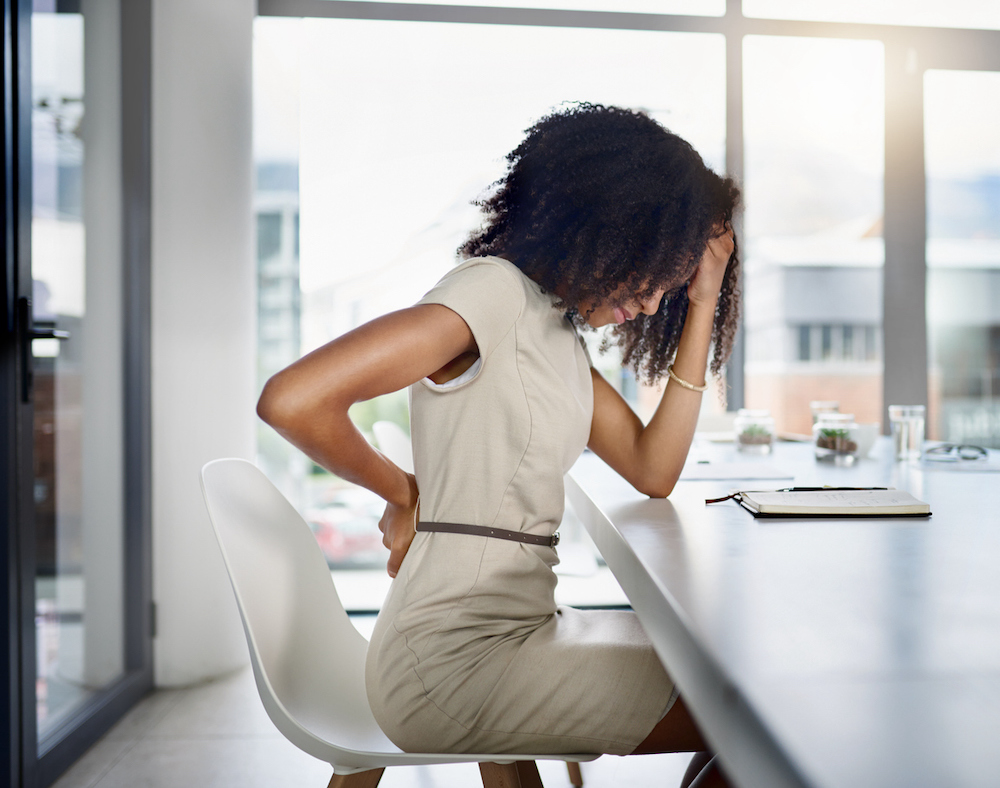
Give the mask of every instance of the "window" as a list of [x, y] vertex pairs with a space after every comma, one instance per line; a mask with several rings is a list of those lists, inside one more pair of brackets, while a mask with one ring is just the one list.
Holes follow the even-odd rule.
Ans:
[[947, 2], [914, 2], [910, 0], [837, 0], [833, 2], [817, 2], [813, 0], [743, 0], [743, 11], [747, 16], [783, 19], [899, 25], [1000, 29], [1000, 8], [994, 0], [951, 0]]
[[[590, 11], [671, 14], [691, 14], [721, 16], [725, 10], [725, 0], [518, 0], [516, 4], [518, 9], [559, 9], [579, 11]], [[444, 0], [441, 5], [453, 5], [487, 7], [505, 7], [511, 4], [502, 0]], [[425, 3], [425, 0], [375, 0], [379, 2]]]
[[882, 270], [884, 252], [881, 234], [883, 158], [883, 51], [878, 42], [751, 36], [744, 42], [744, 84], [746, 157], [745, 320], [747, 357], [745, 367], [746, 406], [771, 410], [779, 432], [808, 433], [811, 427], [810, 400], [835, 400], [861, 422], [881, 421], [881, 358], [875, 342], [855, 342], [855, 325], [861, 338], [877, 332], [882, 322]]
[[[986, 230], [1000, 226], [990, 178], [997, 178], [995, 100], [978, 103], [974, 123], [962, 123], [971, 110], [945, 76], [972, 85], [954, 69], [979, 67], [983, 96], [995, 96], [1000, 55], [1000, 17], [990, 0], [958, 0], [945, 8], [931, 3], [746, 0], [738, 4], [588, 0], [538, 0], [507, 8], [497, 1], [351, 4], [365, 19], [336, 19], [338, 4], [308, 6], [324, 19], [303, 19], [297, 0], [261, 0], [255, 48], [258, 178], [273, 170], [294, 174], [296, 187], [287, 191], [294, 247], [302, 300], [287, 310], [300, 309], [302, 353], [375, 315], [412, 302], [451, 264], [450, 254], [477, 217], [468, 200], [501, 172], [502, 158], [532, 120], [562, 100], [583, 99], [641, 106], [693, 143], [712, 166], [744, 184], [745, 330], [729, 373], [728, 407], [768, 407], [784, 432], [809, 432], [809, 400], [836, 399], [861, 422], [881, 422], [885, 396], [924, 398], [912, 380], [910, 358], [929, 362], [931, 435], [966, 440], [983, 432], [944, 425], [993, 423], [1000, 322], [950, 309], [949, 299], [1000, 302], [986, 286], [997, 265]], [[923, 290], [923, 182], [924, 140], [919, 129], [920, 100], [910, 88], [926, 74], [927, 316], [932, 346], [925, 357], [923, 311], [915, 324], [902, 319], [893, 298], [901, 281]], [[330, 480], [290, 455], [267, 470], [287, 468], [293, 501], [327, 501]], [[405, 402], [387, 397], [355, 414], [364, 428], [379, 418], [405, 423]], [[961, 238], [946, 238], [949, 213], [970, 205], [983, 221]], [[657, 396], [619, 372], [615, 382], [648, 414]], [[959, 151], [968, 151], [965, 175], [948, 174]], [[968, 253], [958, 267], [946, 262], [960, 239]], [[482, 53], [509, 52], [500, 74]], [[259, 212], [274, 211], [261, 189]]]
[[957, 71], [930, 71], [924, 76], [928, 223], [927, 256], [927, 310], [929, 333], [929, 435], [944, 440], [1000, 448], [1000, 145], [1000, 73]]
[[879, 360], [880, 354], [877, 344], [878, 327], [874, 325], [863, 325], [841, 324], [839, 325], [798, 325], [793, 329], [789, 345], [796, 348], [797, 353], [794, 359], [788, 359], [789, 362], [816, 362], [829, 365], [841, 362], [849, 364], [857, 362], [871, 362]]
[[[338, 19], [258, 19], [255, 28], [255, 89], [261, 382], [298, 356], [383, 313], [414, 304], [456, 261], [455, 250], [480, 219], [471, 201], [503, 173], [505, 155], [519, 143], [527, 126], [565, 100], [584, 100], [642, 108], [693, 143], [716, 170], [725, 168], [725, 49], [721, 35], [648, 31], [421, 23], [417, 37], [413, 23]], [[259, 446], [262, 466], [311, 521], [332, 567], [384, 566], [386, 556], [376, 525], [384, 505], [373, 495], [334, 478], [292, 450], [268, 428], [261, 427]], [[408, 431], [405, 391], [356, 405], [351, 418], [370, 436], [377, 421], [391, 421]], [[298, 315], [302, 332], [281, 344], [277, 324]], [[563, 529], [560, 551], [565, 568], [574, 562], [573, 536]], [[493, 52], [518, 52], [498, 70], [493, 67]], [[299, 222], [300, 254], [290, 243], [293, 215]], [[629, 391], [631, 381], [617, 370], [615, 383]]]

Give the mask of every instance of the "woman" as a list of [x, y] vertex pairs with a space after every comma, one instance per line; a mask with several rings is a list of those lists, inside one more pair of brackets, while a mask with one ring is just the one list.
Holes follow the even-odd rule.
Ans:
[[[468, 260], [450, 272], [416, 306], [378, 318], [304, 357], [267, 383], [258, 410], [262, 418], [329, 471], [378, 493], [387, 503], [380, 525], [391, 553], [387, 570], [395, 579], [375, 628], [368, 655], [367, 688], [376, 720], [399, 747], [413, 751], [626, 753], [705, 750], [701, 737], [632, 612], [558, 609], [553, 600], [557, 554], [550, 538], [563, 517], [563, 476], [587, 445], [640, 491], [657, 498], [671, 494], [692, 440], [712, 350], [711, 371], [719, 372], [731, 349], [738, 308], [738, 260], [731, 222], [739, 197], [734, 183], [709, 171], [692, 147], [640, 112], [584, 104], [542, 118], [508, 157], [508, 172], [481, 204], [487, 221], [459, 250]], [[351, 404], [409, 386], [411, 390], [411, 426], [416, 474], [407, 474], [370, 446], [347, 418]], [[649, 381], [669, 377], [661, 403], [646, 427], [591, 364], [576, 329], [611, 325], [627, 362]]]

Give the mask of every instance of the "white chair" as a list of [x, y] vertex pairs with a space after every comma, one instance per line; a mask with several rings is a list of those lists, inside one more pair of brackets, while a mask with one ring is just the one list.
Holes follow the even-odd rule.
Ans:
[[370, 710], [365, 689], [364, 675], [367, 640], [354, 628], [336, 592], [327, 564], [306, 522], [255, 465], [240, 459], [221, 459], [207, 463], [202, 470], [202, 488], [211, 520], [231, 579], [248, 642], [254, 676], [266, 712], [282, 734], [298, 748], [334, 766], [330, 788], [375, 788], [386, 766], [478, 762], [485, 788], [541, 788], [535, 761], [538, 757], [574, 762], [596, 759], [594, 754], [567, 755], [410, 753], [399, 750], [381, 731]]

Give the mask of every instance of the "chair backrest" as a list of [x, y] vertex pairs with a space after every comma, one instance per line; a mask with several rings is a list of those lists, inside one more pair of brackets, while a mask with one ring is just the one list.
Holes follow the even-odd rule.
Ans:
[[[337, 594], [326, 562], [307, 523], [257, 467], [242, 459], [221, 459], [206, 464], [202, 470], [202, 490], [233, 586], [248, 641], [257, 686], [269, 716], [282, 733], [300, 748], [328, 762], [364, 765], [351, 755], [360, 752], [400, 753], [383, 734], [372, 715], [365, 691], [364, 672], [367, 641], [353, 626]], [[331, 746], [345, 755], [337, 760], [331, 756]]]
[[388, 421], [378, 421], [373, 424], [372, 429], [377, 447], [395, 464], [404, 471], [410, 473], [414, 472], [411, 439], [397, 423]]

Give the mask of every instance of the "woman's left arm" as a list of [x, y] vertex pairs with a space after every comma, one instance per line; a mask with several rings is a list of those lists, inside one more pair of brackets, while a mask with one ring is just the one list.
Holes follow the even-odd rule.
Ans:
[[[688, 455], [701, 405], [702, 395], [669, 379], [659, 405], [646, 427], [624, 400], [597, 371], [592, 369], [594, 388], [594, 413], [588, 446], [639, 491], [654, 497], [667, 497], [672, 491]], [[673, 365], [675, 376], [700, 387], [705, 382], [717, 301], [727, 266], [734, 247], [732, 231], [728, 230], [709, 241], [695, 274], [688, 287], [689, 307]]]

